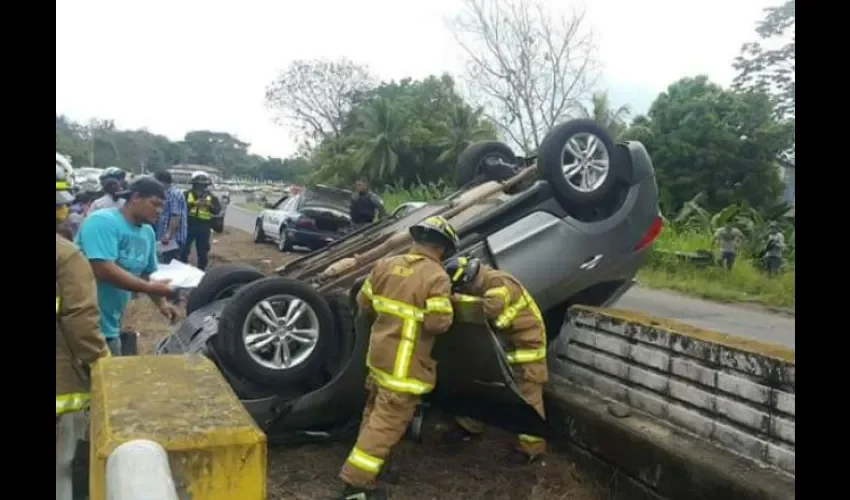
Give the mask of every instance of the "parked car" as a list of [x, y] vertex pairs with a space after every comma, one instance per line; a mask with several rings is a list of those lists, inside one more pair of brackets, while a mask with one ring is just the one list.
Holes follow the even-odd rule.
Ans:
[[321, 185], [315, 185], [302, 190], [293, 195], [287, 194], [274, 203], [266, 205], [266, 209], [261, 212], [256, 219], [254, 233], [254, 243], [260, 243], [270, 240], [276, 241], [280, 251], [290, 251], [297, 246], [315, 250], [335, 241], [345, 235], [351, 225], [349, 214], [349, 205], [353, 192]]
[[[636, 141], [614, 145], [609, 134], [591, 120], [575, 120], [557, 126], [544, 139], [538, 157], [518, 160], [508, 146], [494, 141], [473, 145], [460, 156], [456, 169], [465, 187], [446, 198], [384, 219], [286, 264], [271, 277], [240, 263], [212, 268], [188, 298], [186, 321], [156, 347], [159, 354], [200, 353], [212, 358], [272, 442], [342, 438], [356, 431], [365, 398], [365, 361], [370, 325], [356, 314], [356, 294], [377, 259], [406, 251], [410, 243], [408, 227], [432, 215], [443, 215], [455, 225], [461, 237], [459, 253], [476, 257], [519, 278], [543, 311], [549, 340], [558, 336], [568, 308], [576, 303], [603, 307], [616, 301], [633, 284], [635, 276], [662, 227], [654, 169], [645, 147]], [[456, 318], [451, 330], [436, 341], [433, 355], [438, 362], [437, 387], [424, 401], [451, 413], [465, 414], [512, 432], [547, 436], [548, 426], [518, 392], [502, 343], [488, 325]], [[274, 231], [277, 225], [262, 223], [263, 234]]]

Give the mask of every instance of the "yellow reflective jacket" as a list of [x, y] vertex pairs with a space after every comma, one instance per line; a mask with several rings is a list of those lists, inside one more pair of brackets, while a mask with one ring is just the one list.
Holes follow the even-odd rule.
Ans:
[[481, 307], [485, 316], [509, 345], [508, 360], [513, 364], [531, 363], [546, 360], [546, 332], [542, 314], [534, 300], [517, 279], [506, 272], [482, 265], [475, 281], [465, 290], [468, 294], [456, 294], [453, 298], [453, 302], [459, 305], [471, 305]]
[[453, 315], [450, 299], [451, 287], [449, 278], [440, 262], [428, 255], [426, 251], [415, 245], [408, 254], [386, 258], [376, 264], [357, 296], [357, 301], [361, 310], [373, 316], [374, 320], [372, 326], [367, 364], [374, 381], [380, 386], [390, 390], [415, 394], [423, 394], [432, 391], [436, 380], [436, 363], [431, 356], [431, 351], [436, 335], [446, 332], [451, 326]]
[[82, 255], [75, 245], [61, 236], [56, 234], [56, 415], [82, 409], [88, 400], [89, 381], [84, 368], [102, 357], [110, 356], [99, 326], [100, 317], [98, 307], [95, 279], [89, 263]]

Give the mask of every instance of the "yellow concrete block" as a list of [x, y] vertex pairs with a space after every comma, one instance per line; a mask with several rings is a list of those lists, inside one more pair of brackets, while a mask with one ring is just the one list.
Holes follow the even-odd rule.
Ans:
[[147, 439], [157, 442], [167, 450], [176, 484], [193, 500], [265, 500], [267, 457], [266, 436], [257, 426], [212, 362], [203, 356], [131, 356], [106, 358], [96, 363], [92, 371], [90, 489], [90, 500], [106, 500], [105, 466], [108, 456], [119, 444], [136, 439]]

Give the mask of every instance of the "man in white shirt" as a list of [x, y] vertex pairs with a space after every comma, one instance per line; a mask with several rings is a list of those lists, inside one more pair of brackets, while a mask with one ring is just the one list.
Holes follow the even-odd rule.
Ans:
[[722, 263], [727, 270], [731, 270], [735, 262], [737, 255], [739, 246], [744, 242], [745, 238], [742, 232], [738, 229], [730, 225], [726, 225], [717, 230], [714, 236], [715, 241], [719, 243], [721, 254], [720, 258]]

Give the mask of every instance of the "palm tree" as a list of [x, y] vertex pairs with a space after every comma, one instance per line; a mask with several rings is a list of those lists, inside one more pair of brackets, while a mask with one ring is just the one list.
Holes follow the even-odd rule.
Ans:
[[483, 108], [473, 109], [462, 103], [458, 103], [453, 107], [446, 123], [441, 127], [438, 145], [443, 149], [437, 160], [441, 163], [453, 163], [460, 153], [473, 143], [479, 141], [496, 139], [496, 134], [494, 128], [482, 122], [481, 117], [483, 113]]
[[373, 180], [385, 180], [394, 174], [398, 166], [398, 153], [401, 148], [406, 121], [397, 114], [388, 101], [382, 98], [377, 98], [365, 108], [360, 116], [361, 125], [355, 134], [360, 144], [356, 149], [355, 157], [355, 167], [358, 174], [367, 176]]
[[613, 110], [607, 91], [593, 93], [589, 109], [587, 106], [582, 106], [580, 110], [585, 118], [592, 119], [609, 131], [615, 139], [618, 139], [628, 127], [628, 119], [631, 114], [631, 108], [627, 105], [623, 105]]

